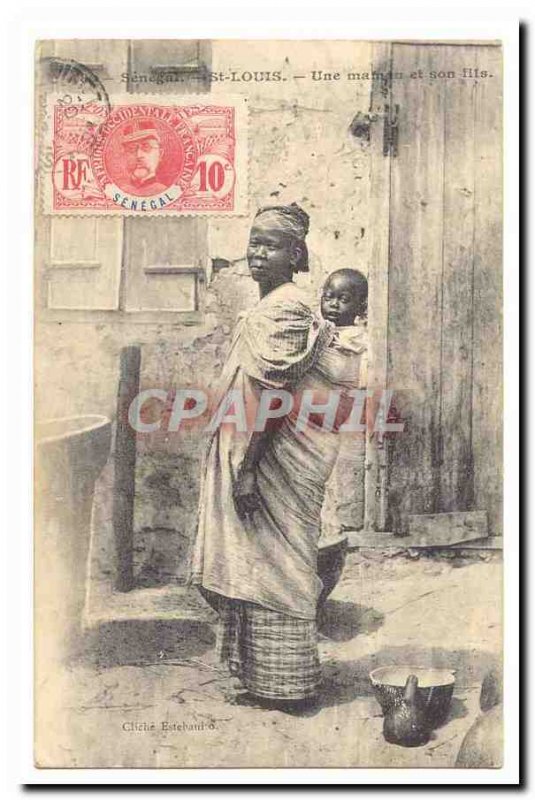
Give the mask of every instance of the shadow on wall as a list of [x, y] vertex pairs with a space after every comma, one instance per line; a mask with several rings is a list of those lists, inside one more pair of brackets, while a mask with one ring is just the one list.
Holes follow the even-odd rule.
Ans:
[[200, 656], [214, 647], [215, 639], [212, 626], [206, 623], [181, 620], [172, 621], [150, 620], [110, 621], [86, 632], [83, 661], [97, 668], [108, 668], [116, 666], [133, 665], [144, 666], [182, 662]]
[[[133, 555], [135, 582], [138, 587], [155, 587], [171, 584], [185, 585], [188, 575], [188, 553], [197, 515], [198, 479], [199, 468], [194, 457], [157, 453], [141, 453], [138, 458], [138, 468], [136, 479], [134, 550]], [[93, 537], [91, 573], [93, 579], [106, 582], [115, 581], [116, 558], [113, 528], [113, 496], [114, 474], [113, 455], [108, 461], [96, 485], [93, 518]]]
[[[196, 525], [201, 459], [202, 441], [188, 437], [178, 438], [149, 450], [140, 448], [137, 458], [136, 479], [135, 528], [136, 532], [152, 529], [174, 529], [187, 538], [191, 538]], [[179, 448], [181, 452], [165, 452], [165, 446]]]
[[156, 587], [171, 584], [186, 585], [189, 574], [188, 568], [189, 560], [190, 540], [174, 529], [144, 529], [136, 534], [135, 541], [134, 561], [135, 579], [136, 587]]

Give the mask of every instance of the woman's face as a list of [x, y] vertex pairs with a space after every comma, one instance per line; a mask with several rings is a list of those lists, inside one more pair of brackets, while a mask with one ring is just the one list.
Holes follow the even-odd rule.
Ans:
[[273, 287], [292, 280], [295, 265], [299, 256], [299, 249], [292, 239], [280, 231], [263, 227], [260, 220], [252, 226], [247, 252], [247, 259], [252, 278], [262, 286]]

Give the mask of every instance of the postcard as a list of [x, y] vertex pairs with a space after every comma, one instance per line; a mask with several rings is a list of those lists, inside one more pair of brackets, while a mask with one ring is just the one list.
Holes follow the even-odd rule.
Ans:
[[502, 310], [502, 49], [500, 41], [56, 39], [37, 42], [35, 70], [35, 766], [42, 768], [308, 768], [497, 769], [503, 765], [502, 612], [503, 531]]

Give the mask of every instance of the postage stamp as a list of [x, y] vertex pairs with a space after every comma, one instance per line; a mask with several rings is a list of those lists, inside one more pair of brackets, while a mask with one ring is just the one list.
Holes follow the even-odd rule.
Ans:
[[205, 98], [170, 99], [166, 98], [123, 98], [112, 105], [94, 101], [78, 103], [74, 97], [56, 96], [48, 100], [45, 142], [51, 150], [50, 168], [41, 174], [45, 214], [160, 214], [240, 214], [246, 211], [247, 188], [246, 101], [234, 99], [208, 103]]

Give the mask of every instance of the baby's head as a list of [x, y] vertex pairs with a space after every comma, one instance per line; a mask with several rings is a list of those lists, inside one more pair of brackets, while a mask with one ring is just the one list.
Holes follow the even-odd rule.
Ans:
[[365, 316], [367, 311], [368, 285], [366, 277], [356, 269], [344, 268], [330, 274], [322, 289], [321, 304], [321, 313], [324, 318], [334, 323], [337, 327], [348, 326], [353, 324], [357, 316]]

